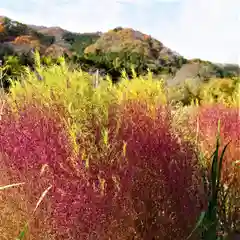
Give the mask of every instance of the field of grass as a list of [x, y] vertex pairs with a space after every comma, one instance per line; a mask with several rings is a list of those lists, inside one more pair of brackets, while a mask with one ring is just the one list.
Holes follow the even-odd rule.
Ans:
[[[41, 80], [27, 68], [19, 80], [13, 84], [8, 95], [1, 98], [0, 109], [0, 239], [53, 240], [69, 239], [90, 240], [125, 240], [178, 239], [207, 240], [222, 239], [223, 235], [229, 237], [240, 230], [240, 140], [239, 79], [230, 93], [222, 92], [218, 99], [212, 97], [209, 84], [206, 88], [203, 103], [186, 106], [172, 106], [167, 100], [163, 83], [153, 78], [150, 72], [147, 78], [136, 77], [129, 81], [124, 73], [119, 84], [112, 84], [110, 79], [102, 81], [96, 87], [91, 76], [79, 70], [70, 70], [63, 60], [60, 66], [42, 67], [39, 63], [39, 56], [36, 54], [36, 69], [42, 77]], [[216, 138], [219, 128], [220, 146], [216, 145]], [[230, 140], [222, 160], [220, 154]]]

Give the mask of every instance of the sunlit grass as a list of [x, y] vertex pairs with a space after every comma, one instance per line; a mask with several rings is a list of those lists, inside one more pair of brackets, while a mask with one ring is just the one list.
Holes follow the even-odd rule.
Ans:
[[[235, 183], [227, 199], [220, 198], [220, 202], [214, 205], [220, 206], [219, 215], [215, 214], [212, 220], [224, 222], [224, 231], [232, 231], [237, 229], [237, 204], [232, 193], [239, 194], [236, 182], [239, 177], [238, 158], [238, 110], [239, 104], [238, 79], [234, 82], [224, 81], [219, 86], [225, 86], [226, 92], [220, 87], [210, 83], [202, 88], [201, 97], [205, 100], [196, 104], [196, 100], [189, 106], [169, 104], [163, 81], [155, 79], [149, 71], [148, 76], [129, 79], [123, 71], [121, 81], [117, 84], [112, 84], [111, 79], [100, 79], [98, 86], [94, 85], [92, 76], [80, 70], [71, 70], [62, 58], [59, 65], [44, 67], [40, 65], [40, 56], [36, 52], [35, 61], [36, 68], [41, 78], [27, 68], [20, 81], [12, 83], [9, 94], [0, 104], [0, 152], [7, 157], [0, 165], [3, 174], [0, 178], [0, 190], [5, 192], [4, 199], [0, 199], [0, 205], [9, 215], [8, 228], [0, 226], [0, 233], [4, 232], [5, 239], [15, 238], [20, 232], [19, 239], [100, 239], [149, 239], [153, 237], [162, 237], [166, 240], [176, 238], [185, 240], [195, 225], [198, 215], [206, 209], [207, 196], [203, 189], [203, 183], [200, 172], [206, 169], [211, 172], [212, 165], [207, 163], [208, 155], [214, 151], [216, 122], [221, 117], [221, 135], [223, 143], [233, 140], [226, 151], [223, 160], [223, 171], [221, 177], [226, 183], [234, 179]], [[13, 212], [9, 207], [11, 200], [20, 205]], [[228, 213], [224, 215], [221, 211], [226, 206]], [[217, 228], [211, 230], [216, 236]], [[230, 162], [235, 168], [227, 167]], [[224, 106], [219, 110], [219, 103]], [[206, 233], [204, 240], [209, 238]]]

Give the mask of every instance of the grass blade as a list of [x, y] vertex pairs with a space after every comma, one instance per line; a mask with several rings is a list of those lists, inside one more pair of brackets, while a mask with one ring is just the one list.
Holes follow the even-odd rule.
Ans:
[[188, 237], [187, 238], [186, 240], [188, 240], [198, 228], [200, 228], [203, 223], [204, 220], [206, 215], [206, 212], [202, 212], [195, 227]]
[[2, 190], [10, 188], [17, 186], [24, 185], [25, 184], [23, 181], [22, 183], [18, 183], [7, 185], [0, 187], [0, 190]]

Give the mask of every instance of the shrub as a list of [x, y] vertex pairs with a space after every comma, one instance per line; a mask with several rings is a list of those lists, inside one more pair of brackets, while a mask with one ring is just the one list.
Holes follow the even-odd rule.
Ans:
[[178, 137], [171, 131], [171, 122], [169, 116], [168, 111], [164, 106], [156, 107], [154, 111], [150, 110], [147, 104], [135, 100], [127, 102], [123, 109], [122, 116], [123, 121], [119, 131], [118, 137], [126, 143], [126, 157], [129, 165], [127, 170], [132, 172], [132, 181], [122, 184], [129, 186], [133, 203], [134, 209], [137, 215], [135, 222], [136, 230], [142, 239], [185, 239], [193, 228], [196, 220], [205, 204], [205, 201], [201, 194], [201, 182], [199, 168], [195, 156], [193, 146], [185, 141], [179, 141]]
[[[108, 124], [96, 126], [94, 122], [92, 126], [96, 134], [94, 151], [84, 145], [84, 138], [79, 138], [80, 150], [80, 162], [84, 160], [82, 152], [85, 148], [85, 154], [88, 158], [84, 162], [89, 168], [89, 181], [103, 194], [100, 199], [98, 195], [88, 198], [92, 194], [80, 195], [88, 197], [84, 205], [81, 198], [77, 201], [76, 193], [72, 198], [80, 208], [70, 207], [64, 208], [64, 220], [68, 211], [71, 216], [75, 215], [76, 224], [71, 229], [75, 232], [73, 236], [82, 236], [84, 231], [88, 237], [92, 236], [96, 239], [116, 238], [121, 239], [173, 239], [184, 239], [190, 234], [201, 211], [206, 205], [202, 190], [202, 186], [198, 164], [195, 157], [193, 146], [185, 141], [180, 142], [176, 134], [172, 133], [171, 124], [168, 111], [164, 106], [157, 107], [156, 111], [144, 101], [128, 100], [119, 105], [112, 105], [108, 110]], [[62, 207], [55, 208], [59, 211], [70, 204], [63, 204]], [[101, 181], [104, 187], [100, 189]], [[94, 210], [97, 205], [98, 213]]]
[[[0, 125], [1, 139], [0, 152], [4, 154], [8, 160], [4, 162], [10, 176], [10, 182], [23, 181], [27, 183], [27, 187], [14, 197], [14, 201], [21, 202], [20, 198], [25, 198], [26, 204], [25, 211], [30, 212], [34, 207], [41, 193], [51, 184], [53, 187], [42, 203], [34, 220], [30, 224], [30, 236], [34, 238], [43, 239], [49, 239], [54, 236], [57, 239], [103, 239], [110, 238], [123, 239], [130, 238], [135, 234], [130, 221], [132, 214], [128, 215], [130, 207], [127, 195], [123, 192], [116, 194], [117, 188], [114, 182], [112, 175], [101, 176], [94, 174], [83, 168], [82, 155], [77, 160], [68, 130], [62, 121], [61, 117], [68, 117], [60, 105], [52, 104], [50, 107], [35, 100], [35, 102], [28, 99], [27, 103], [21, 102], [17, 105], [17, 109], [6, 108]], [[99, 162], [102, 156], [99, 150]], [[101, 186], [105, 179], [105, 188]], [[83, 135], [86, 139], [89, 136]], [[8, 201], [11, 196], [7, 196]], [[30, 217], [28, 214], [24, 217]]]
[[6, 154], [12, 160], [12, 164], [16, 165], [19, 168], [38, 168], [47, 163], [53, 164], [59, 161], [68, 159], [71, 155], [71, 149], [68, 148], [68, 139], [64, 130], [64, 126], [57, 112], [55, 114], [51, 111], [60, 111], [62, 110], [56, 107], [50, 108], [45, 107], [33, 102], [32, 105], [29, 101], [27, 105], [19, 103], [18, 108], [16, 113], [11, 108], [5, 109], [4, 115], [1, 121], [0, 130], [1, 134], [0, 139], [0, 151]]
[[[109, 107], [108, 122], [98, 122], [99, 118], [94, 115], [88, 126], [89, 130], [88, 135], [84, 132], [79, 133], [77, 141], [79, 145], [79, 154], [76, 163], [75, 169], [72, 170], [73, 176], [65, 174], [64, 177], [57, 180], [60, 191], [54, 193], [54, 207], [55, 211], [54, 220], [56, 218], [58, 235], [64, 239], [134, 239], [138, 239], [134, 227], [134, 210], [132, 204], [128, 185], [131, 179], [127, 174], [128, 168], [127, 163], [123, 161], [122, 150], [116, 147], [121, 146], [121, 141], [117, 142], [115, 136], [118, 119], [116, 115], [119, 105]], [[103, 131], [109, 132], [109, 141]]]
[[[0, 153], [5, 157], [1, 159], [1, 166], [9, 179], [9, 183], [16, 182], [26, 182], [27, 184], [18, 192], [7, 194], [4, 201], [5, 205], [10, 204], [11, 200], [21, 206], [20, 210], [18, 209], [17, 213], [12, 212], [12, 216], [9, 220], [9, 224], [16, 224], [14, 220], [18, 213], [23, 211], [25, 217], [29, 217], [41, 194], [49, 185], [52, 181], [53, 176], [61, 174], [63, 164], [68, 165], [73, 153], [70, 140], [57, 113], [61, 113], [61, 106], [55, 106], [50, 109], [36, 102], [32, 101], [32, 103], [28, 102], [28, 104], [20, 103], [16, 112], [9, 106], [5, 108], [2, 117], [0, 127]], [[36, 216], [35, 221], [31, 222], [31, 236], [40, 239], [45, 234], [47, 234], [50, 225], [51, 213], [51, 203], [47, 197], [42, 206], [40, 212]], [[53, 170], [53, 174], [43, 178], [40, 173], [46, 165]], [[15, 237], [9, 235], [8, 238]], [[7, 227], [11, 229], [11, 225]], [[24, 224], [24, 222], [18, 224]], [[21, 229], [15, 229], [18, 231]]]

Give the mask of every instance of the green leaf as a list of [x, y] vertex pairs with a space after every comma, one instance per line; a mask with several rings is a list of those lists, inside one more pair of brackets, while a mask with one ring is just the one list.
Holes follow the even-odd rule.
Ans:
[[206, 214], [206, 212], [201, 212], [201, 214], [196, 225], [195, 226], [195, 227], [188, 237], [187, 238], [186, 240], [188, 240], [198, 228], [200, 228], [205, 218]]
[[18, 237], [17, 236], [16, 240], [23, 240], [25, 236], [28, 229], [28, 223], [26, 223], [23, 229], [20, 233]]
[[217, 190], [218, 192], [220, 185], [221, 178], [222, 166], [223, 158], [227, 148], [231, 141], [227, 144], [226, 144], [222, 152], [219, 160], [218, 175]]

